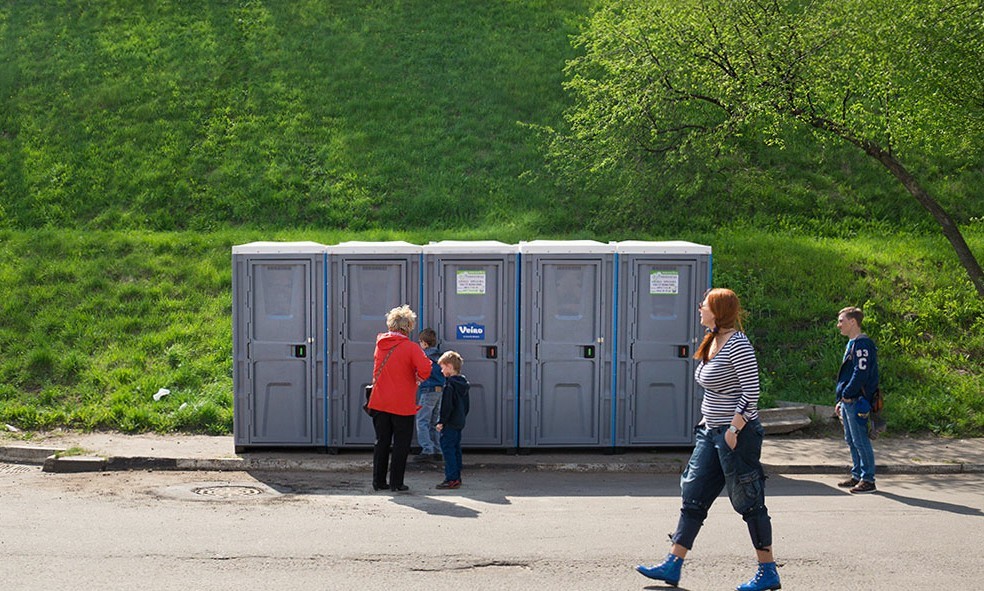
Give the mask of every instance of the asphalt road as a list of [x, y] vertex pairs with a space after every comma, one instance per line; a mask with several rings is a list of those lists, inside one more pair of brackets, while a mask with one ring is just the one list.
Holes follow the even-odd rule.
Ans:
[[[372, 494], [367, 474], [287, 474], [180, 472], [43, 473], [36, 467], [0, 464], [0, 588], [12, 590], [89, 589], [231, 590], [266, 589], [546, 590], [656, 589], [664, 587], [633, 572], [634, 565], [662, 558], [679, 511], [678, 478], [670, 475], [484, 472], [466, 476], [465, 487], [455, 491], [435, 491], [439, 473], [409, 473], [410, 494]], [[767, 486], [783, 589], [980, 589], [984, 578], [984, 475], [883, 476], [876, 495], [852, 496], [834, 486], [837, 477], [804, 475], [772, 477]], [[717, 502], [684, 568], [681, 589], [731, 589], [754, 573], [754, 559], [744, 524], [723, 497]]]

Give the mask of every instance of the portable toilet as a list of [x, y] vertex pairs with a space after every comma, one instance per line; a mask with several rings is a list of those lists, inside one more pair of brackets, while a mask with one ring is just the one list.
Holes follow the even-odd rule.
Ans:
[[372, 382], [374, 349], [377, 335], [386, 331], [386, 314], [394, 307], [407, 304], [420, 316], [421, 246], [399, 241], [385, 242], [347, 242], [327, 247], [328, 268], [327, 313], [329, 364], [329, 392], [327, 410], [328, 448], [361, 447], [374, 444], [375, 436], [371, 419], [363, 412], [364, 387]]
[[437, 333], [441, 351], [454, 350], [461, 354], [465, 362], [462, 372], [470, 382], [470, 409], [461, 444], [466, 447], [516, 448], [517, 363], [517, 246], [494, 241], [443, 241], [424, 245], [423, 320], [418, 328], [432, 327]]
[[237, 451], [253, 446], [306, 446], [325, 445], [324, 419], [324, 276], [325, 246], [312, 242], [255, 242], [232, 247], [233, 281], [233, 334], [234, 444]]
[[519, 246], [521, 270], [521, 346], [520, 447], [610, 447], [613, 443], [612, 354], [614, 245], [583, 240], [579, 241], [541, 241], [521, 242]]
[[617, 382], [616, 397], [617, 419], [616, 446], [672, 446], [694, 444], [693, 427], [699, 419], [699, 388], [694, 381], [694, 352], [703, 335], [697, 305], [711, 284], [711, 247], [682, 241], [656, 242], [626, 241], [616, 243], [617, 263]]

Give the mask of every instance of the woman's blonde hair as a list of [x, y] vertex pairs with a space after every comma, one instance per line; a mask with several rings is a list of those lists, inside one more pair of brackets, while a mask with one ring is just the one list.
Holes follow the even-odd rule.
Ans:
[[715, 288], [707, 292], [706, 297], [707, 305], [715, 319], [715, 326], [706, 333], [693, 358], [704, 361], [708, 360], [711, 344], [716, 334], [722, 329], [732, 329], [743, 330], [741, 319], [744, 313], [737, 295], [732, 290], [724, 288]]
[[388, 330], [401, 333], [409, 337], [415, 328], [417, 316], [407, 304], [391, 309], [386, 316], [386, 322]]

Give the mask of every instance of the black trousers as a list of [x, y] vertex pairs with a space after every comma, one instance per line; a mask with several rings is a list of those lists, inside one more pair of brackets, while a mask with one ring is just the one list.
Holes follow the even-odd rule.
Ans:
[[[387, 473], [389, 470], [389, 487], [395, 487], [404, 486], [404, 478], [415, 422], [415, 415], [404, 416], [383, 412], [378, 412], [373, 418], [373, 422], [376, 438], [373, 460], [373, 484], [378, 487], [387, 486]], [[392, 448], [392, 462], [390, 462], [390, 454]]]

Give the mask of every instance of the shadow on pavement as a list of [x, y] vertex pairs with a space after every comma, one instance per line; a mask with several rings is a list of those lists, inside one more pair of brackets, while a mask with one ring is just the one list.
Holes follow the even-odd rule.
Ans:
[[433, 516], [441, 516], [459, 518], [476, 518], [482, 513], [472, 508], [463, 506], [452, 501], [432, 497], [412, 495], [394, 495], [391, 501], [395, 504], [420, 511]]
[[877, 495], [909, 506], [946, 512], [962, 515], [980, 517], [984, 517], [984, 512], [977, 508], [945, 502], [905, 496], [880, 490]]
[[[447, 491], [435, 490], [434, 485], [440, 481], [442, 474], [436, 471], [410, 469], [405, 479], [410, 488], [409, 493], [374, 492], [371, 487], [371, 477], [368, 473], [248, 472], [252, 477], [285, 495], [353, 495], [390, 496], [394, 502], [429, 513], [464, 517], [458, 509], [442, 508], [442, 502], [465, 498], [485, 504], [510, 505], [512, 498], [547, 497], [599, 497], [680, 498], [679, 476], [670, 474], [547, 472], [477, 472], [465, 475], [463, 488]], [[774, 475], [767, 479], [767, 496], [817, 497], [847, 494], [832, 483]]]

